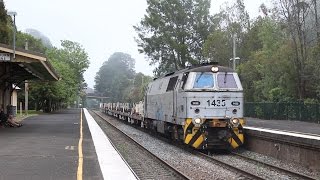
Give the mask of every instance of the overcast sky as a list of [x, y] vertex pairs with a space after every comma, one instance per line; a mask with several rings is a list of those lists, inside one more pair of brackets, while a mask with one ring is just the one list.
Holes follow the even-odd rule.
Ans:
[[[137, 25], [145, 13], [147, 5], [145, 0], [54, 0], [4, 0], [5, 4], [7, 10], [17, 12], [16, 22], [18, 29], [23, 31], [28, 28], [37, 29], [49, 38], [54, 46], [60, 47], [60, 40], [69, 40], [78, 42], [84, 47], [90, 58], [90, 66], [84, 75], [87, 83], [89, 87], [93, 88], [94, 84], [94, 77], [96, 73], [105, 61], [115, 52], [124, 52], [130, 54], [136, 61], [136, 72], [141, 72], [148, 75], [152, 75], [152, 71], [154, 67], [149, 67], [147, 59], [143, 54], [139, 54], [134, 37], [136, 37], [136, 33], [132, 27], [133, 25]], [[261, 3], [269, 0], [244, 0], [246, 8], [251, 16], [257, 16], [259, 12], [258, 8]], [[212, 0], [211, 7], [211, 14], [217, 13], [221, 4], [227, 0]], [[229, 0], [229, 3], [235, 2], [235, 0]]]

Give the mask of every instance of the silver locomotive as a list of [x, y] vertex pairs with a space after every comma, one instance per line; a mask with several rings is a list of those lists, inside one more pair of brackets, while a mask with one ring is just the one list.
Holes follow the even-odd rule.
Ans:
[[163, 77], [156, 79], [148, 85], [144, 100], [129, 110], [128, 106], [122, 107], [120, 103], [117, 107], [106, 108], [109, 113], [128, 121], [132, 123], [138, 123], [143, 127], [151, 129], [171, 137], [176, 140], [179, 140], [197, 149], [233, 149], [243, 144], [244, 140], [243, 131], [244, 118], [243, 117], [243, 89], [239, 78], [236, 72], [229, 68], [215, 65], [206, 65], [197, 67], [189, 68], [169, 74]]

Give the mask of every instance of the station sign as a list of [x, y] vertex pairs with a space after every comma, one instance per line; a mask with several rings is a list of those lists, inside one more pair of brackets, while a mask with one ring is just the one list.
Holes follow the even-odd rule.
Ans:
[[11, 60], [10, 53], [0, 53], [0, 61], [10, 61]]

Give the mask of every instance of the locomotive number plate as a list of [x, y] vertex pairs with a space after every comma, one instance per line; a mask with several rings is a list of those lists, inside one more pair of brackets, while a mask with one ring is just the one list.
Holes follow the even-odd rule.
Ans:
[[213, 100], [209, 100], [207, 101], [208, 105], [209, 106], [213, 106], [216, 107], [214, 106], [220, 107], [222, 107], [226, 106], [226, 101], [225, 100], [215, 99]]

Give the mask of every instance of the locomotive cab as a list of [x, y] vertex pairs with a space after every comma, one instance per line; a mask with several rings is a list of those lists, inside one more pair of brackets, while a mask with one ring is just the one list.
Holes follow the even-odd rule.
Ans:
[[233, 149], [243, 144], [243, 134], [242, 129], [244, 123], [243, 114], [243, 91], [241, 83], [237, 73], [230, 69], [225, 67], [215, 66], [207, 66], [197, 68], [183, 75], [181, 86], [178, 89], [178, 99], [182, 100], [181, 102], [177, 102], [177, 107], [182, 107], [185, 105], [186, 112], [178, 111], [181, 118], [182, 116], [186, 117], [184, 125], [184, 142], [198, 149]]
[[198, 67], [189, 68], [167, 74], [150, 82], [144, 96], [144, 100], [130, 107], [128, 103], [109, 103], [103, 107], [108, 114], [150, 130], [160, 133], [165, 136], [184, 143], [196, 149], [202, 149], [206, 150], [217, 149], [234, 149], [242, 145], [244, 141], [243, 132], [244, 119], [243, 118], [243, 89], [239, 78], [236, 72], [227, 67], [207, 65]]
[[167, 136], [171, 136], [174, 140], [182, 140], [184, 143], [197, 149], [233, 149], [243, 144], [243, 135], [242, 131], [243, 119], [243, 90], [238, 75], [232, 69], [225, 67], [208, 65], [183, 70], [168, 74], [163, 77], [156, 79], [148, 85], [144, 100], [144, 117], [142, 121], [142, 126], [152, 129]]

